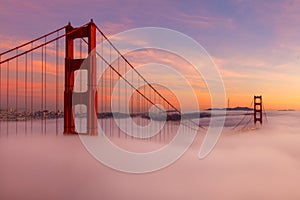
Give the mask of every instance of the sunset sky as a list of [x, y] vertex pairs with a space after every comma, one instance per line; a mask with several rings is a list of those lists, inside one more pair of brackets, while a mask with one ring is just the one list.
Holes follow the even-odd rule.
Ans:
[[106, 34], [111, 35], [133, 28], [144, 27], [160, 27], [172, 29], [183, 33], [194, 39], [204, 47], [217, 65], [223, 78], [231, 106], [248, 106], [254, 94], [259, 94], [263, 95], [266, 109], [300, 109], [300, 1], [271, 0], [267, 1], [236, 0], [188, 1], [115, 1], [111, 0], [103, 1], [86, 1], [70, 0], [60, 1], [56, 0], [48, 1], [38, 0], [18, 1], [2, 0], [0, 7], [0, 52], [6, 50], [63, 26], [70, 21], [75, 27], [87, 23], [92, 17], [95, 22]]

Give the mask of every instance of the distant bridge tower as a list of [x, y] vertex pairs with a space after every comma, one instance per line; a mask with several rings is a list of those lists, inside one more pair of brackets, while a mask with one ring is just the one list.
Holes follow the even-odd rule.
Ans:
[[257, 124], [255, 123], [260, 122], [261, 125], [262, 123], [262, 96], [254, 96], [254, 123]]
[[[86, 25], [78, 28], [73, 28], [70, 23], [66, 27], [66, 41], [65, 64], [65, 80], [64, 103], [64, 134], [77, 134], [75, 129], [74, 114], [74, 106], [79, 104], [83, 104], [87, 106], [87, 135], [98, 135], [97, 126], [97, 98], [96, 75], [96, 56], [95, 52], [96, 44], [96, 26], [91, 19], [91, 22]], [[74, 88], [74, 72], [77, 70], [87, 70], [87, 87], [88, 87], [86, 92], [77, 93], [73, 92]], [[84, 37], [88, 39], [88, 58], [84, 59], [74, 59], [74, 40], [78, 38], [84, 38]], [[85, 60], [84, 67], [81, 66]]]

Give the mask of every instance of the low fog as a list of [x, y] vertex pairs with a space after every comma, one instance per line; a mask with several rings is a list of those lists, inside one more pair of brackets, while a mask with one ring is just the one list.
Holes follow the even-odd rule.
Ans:
[[[62, 200], [77, 199], [123, 199], [127, 200], [138, 199], [160, 200], [205, 199], [300, 199], [300, 193], [299, 187], [300, 181], [300, 111], [273, 111], [267, 113], [268, 118], [264, 123], [262, 127], [245, 129], [238, 129], [232, 130], [232, 121], [240, 119], [244, 116], [228, 117], [224, 130], [217, 144], [211, 153], [203, 160], [198, 159], [199, 149], [204, 137], [202, 133], [198, 134], [194, 142], [185, 154], [173, 164], [161, 170], [144, 174], [132, 174], [120, 172], [109, 168], [93, 158], [81, 143], [79, 136], [62, 136], [61, 131], [61, 124], [56, 136], [56, 121], [49, 120], [44, 134], [39, 133], [44, 129], [38, 121], [33, 122], [35, 125], [33, 134], [30, 130], [30, 121], [25, 134], [24, 122], [20, 127], [14, 122], [1, 122], [0, 149], [0, 199], [58, 199]], [[144, 145], [145, 149], [155, 147], [161, 147], [165, 143], [155, 140], [141, 141], [138, 145]], [[113, 141], [124, 146], [131, 146], [135, 141], [124, 138], [112, 137]], [[15, 133], [16, 125], [18, 130], [18, 134]], [[8, 123], [9, 134], [6, 133]]]

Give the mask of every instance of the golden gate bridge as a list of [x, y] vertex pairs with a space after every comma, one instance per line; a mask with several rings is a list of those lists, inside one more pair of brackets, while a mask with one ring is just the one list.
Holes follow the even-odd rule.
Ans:
[[[192, 129], [205, 128], [187, 117], [180, 111], [180, 105], [176, 100], [174, 94], [157, 84], [151, 84], [129, 61], [114, 45], [104, 33], [92, 21], [79, 27], [74, 28], [69, 24], [42, 36], [0, 54], [0, 101], [1, 117], [0, 126], [5, 121], [25, 121], [24, 126], [25, 131], [30, 128], [32, 130], [34, 119], [41, 119], [41, 131], [45, 133], [48, 120], [56, 119], [56, 133], [58, 132], [60, 124], [59, 118], [64, 118], [63, 134], [77, 134], [79, 128], [75, 126], [75, 106], [80, 105], [85, 105], [86, 129], [84, 134], [93, 135], [98, 135], [98, 119], [101, 119], [100, 125], [110, 133], [115, 131], [122, 132], [116, 125], [114, 120], [104, 121], [114, 116], [119, 120], [126, 118], [132, 118], [133, 122], [141, 126], [146, 126], [152, 118], [149, 109], [154, 108], [151, 112], [164, 113], [166, 121], [173, 121], [170, 126], [185, 117], [184, 126]], [[103, 73], [97, 86], [97, 64], [103, 67], [107, 67]], [[122, 108], [125, 98], [129, 96], [129, 113], [122, 112]], [[117, 90], [117, 97], [112, 97], [114, 85], [119, 84], [120, 80], [124, 80], [124, 87], [119, 86]], [[112, 110], [111, 99], [116, 98], [117, 112]], [[75, 90], [75, 82], [79, 79], [79, 89]], [[97, 39], [101, 41], [101, 46], [96, 50]], [[172, 128], [166, 126], [163, 131], [169, 132]], [[117, 60], [111, 60], [113, 54], [117, 55]], [[140, 86], [136, 87], [132, 82], [138, 82]], [[7, 133], [10, 131], [7, 124]]]
[[[150, 83], [126, 57], [116, 47], [92, 20], [88, 23], [74, 28], [71, 23], [42, 36], [0, 54], [0, 131], [4, 132], [3, 124], [6, 120], [6, 133], [12, 131], [8, 124], [13, 122], [24, 121], [24, 131], [33, 130], [33, 122], [38, 118], [41, 122], [41, 133], [46, 132], [48, 122], [55, 120], [56, 134], [60, 132], [62, 117], [63, 119], [63, 134], [80, 134], [98, 135], [98, 125], [108, 133], [118, 132], [119, 136], [128, 130], [133, 132], [134, 127], [127, 123], [134, 123], [138, 126], [145, 127], [152, 121], [169, 121], [160, 132], [159, 137], [173, 131], [179, 121], [188, 129], [199, 130], [205, 130], [206, 128], [181, 111], [180, 104], [173, 93], [159, 84]], [[262, 123], [262, 107], [261, 96], [254, 99], [254, 123], [258, 122]], [[82, 116], [86, 117], [84, 130], [80, 127], [75, 127], [76, 117], [81, 120]], [[252, 119], [246, 120], [248, 112], [234, 128], [240, 125], [247, 126]], [[125, 131], [118, 126], [123, 119], [132, 119], [125, 123]], [[112, 108], [112, 101], [115, 101], [116, 108]], [[123, 106], [129, 106], [128, 111], [124, 110]], [[97, 71], [100, 65], [101, 77]], [[19, 126], [15, 124], [16, 133]], [[112, 61], [112, 55], [117, 57]], [[200, 118], [200, 112], [199, 115], [193, 118]], [[124, 84], [120, 84], [121, 79]], [[113, 95], [114, 91], [118, 95]], [[152, 130], [144, 129], [148, 132]]]

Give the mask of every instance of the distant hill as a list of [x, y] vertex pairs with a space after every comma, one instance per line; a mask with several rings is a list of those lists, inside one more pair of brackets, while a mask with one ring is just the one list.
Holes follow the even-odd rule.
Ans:
[[236, 111], [249, 111], [253, 110], [253, 108], [245, 107], [236, 107], [232, 108], [210, 108], [206, 110], [221, 110]]

